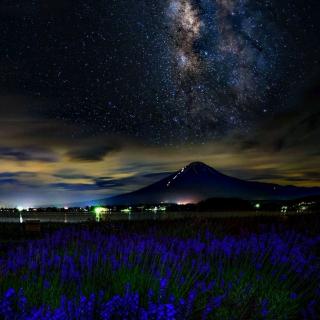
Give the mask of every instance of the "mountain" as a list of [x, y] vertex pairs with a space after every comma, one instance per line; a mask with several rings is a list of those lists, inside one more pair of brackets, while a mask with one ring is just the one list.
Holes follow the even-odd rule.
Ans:
[[157, 182], [136, 191], [92, 202], [92, 204], [123, 205], [143, 204], [166, 203], [195, 203], [205, 199], [214, 197], [219, 198], [240, 198], [248, 200], [287, 200], [316, 195], [320, 195], [320, 188], [309, 188], [290, 186], [282, 186], [274, 184], [256, 182], [243, 180], [222, 174], [204, 163], [198, 162], [193, 162], [180, 170]]

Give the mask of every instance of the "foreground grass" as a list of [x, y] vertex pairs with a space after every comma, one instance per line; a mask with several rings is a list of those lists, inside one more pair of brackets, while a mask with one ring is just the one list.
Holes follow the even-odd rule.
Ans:
[[228, 220], [216, 222], [192, 219], [167, 223], [153, 222], [118, 223], [103, 225], [69, 227], [46, 233], [39, 239], [22, 241], [3, 250], [0, 263], [0, 314], [3, 319], [318, 319], [319, 287], [319, 260], [317, 249], [320, 241], [314, 221], [309, 228], [300, 229], [302, 224], [269, 223]]

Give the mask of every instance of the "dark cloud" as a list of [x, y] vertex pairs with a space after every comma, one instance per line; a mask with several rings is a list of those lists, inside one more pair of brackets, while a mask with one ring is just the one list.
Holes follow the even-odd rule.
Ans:
[[153, 183], [166, 177], [171, 174], [173, 173], [171, 172], [154, 172], [156, 173], [138, 174], [129, 177], [116, 179], [113, 179], [109, 177], [101, 177], [97, 179], [95, 179], [95, 183], [98, 187], [105, 188], [113, 188], [124, 187], [130, 185], [137, 185], [142, 186], [147, 185], [151, 183]]
[[27, 178], [36, 178], [38, 175], [38, 173], [34, 172], [29, 172], [19, 171], [17, 172], [4, 172], [0, 173], [0, 179], [7, 178], [20, 178], [18, 177]]
[[6, 178], [4, 179], [0, 179], [0, 185], [11, 184], [15, 184], [15, 185], [20, 182], [16, 179], [10, 178]]
[[82, 192], [83, 191], [98, 190], [98, 188], [97, 186], [93, 184], [77, 183], [71, 184], [73, 183], [54, 183], [47, 185], [51, 188], [63, 190], [74, 191]]
[[111, 179], [97, 178], [99, 179], [95, 179], [95, 184], [97, 187], [98, 188], [108, 189], [113, 188], [125, 186], [128, 181], [128, 179]]
[[53, 183], [48, 185], [50, 188], [67, 190], [68, 191], [76, 191], [80, 192], [85, 191], [90, 191], [94, 190], [96, 191], [104, 189], [112, 189], [122, 187], [126, 185], [132, 179], [104, 179], [96, 178], [98, 179], [94, 179], [89, 183], [68, 183], [64, 182], [58, 183]]
[[4, 172], [0, 173], [0, 179], [2, 179], [14, 177], [16, 176], [16, 173], [7, 172]]
[[120, 147], [117, 145], [81, 145], [83, 146], [76, 147], [70, 150], [67, 154], [67, 156], [71, 158], [72, 160], [89, 161], [99, 161], [103, 159], [104, 157], [112, 152], [120, 150]]
[[22, 149], [5, 147], [1, 147], [0, 150], [0, 159], [6, 159], [18, 161], [33, 161], [50, 162], [54, 162], [58, 161], [58, 159], [57, 155], [49, 150], [45, 149], [31, 147]]

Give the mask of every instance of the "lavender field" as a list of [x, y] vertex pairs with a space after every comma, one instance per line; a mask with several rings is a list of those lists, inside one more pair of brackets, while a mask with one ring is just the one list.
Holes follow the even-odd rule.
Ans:
[[312, 220], [300, 221], [293, 217], [293, 221], [258, 221], [230, 219], [215, 221], [206, 219], [169, 222], [130, 222], [98, 224], [88, 224], [51, 229], [32, 239], [23, 238], [13, 242], [12, 237], [1, 243], [0, 274], [0, 319], [7, 319], [163, 319], [319, 319], [320, 285], [319, 248], [320, 244], [319, 223]]

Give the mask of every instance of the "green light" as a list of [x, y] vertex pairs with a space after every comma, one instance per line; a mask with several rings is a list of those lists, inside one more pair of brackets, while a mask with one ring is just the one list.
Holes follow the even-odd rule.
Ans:
[[106, 211], [106, 209], [102, 207], [96, 207], [94, 210], [94, 211], [96, 215], [100, 215], [102, 213]]
[[101, 207], [97, 207], [95, 208], [94, 209], [95, 217], [97, 222], [99, 222], [101, 218], [101, 215], [106, 213], [108, 212], [108, 208]]
[[258, 204], [255, 204], [255, 208], [259, 209], [260, 207], [260, 203], [256, 203]]

